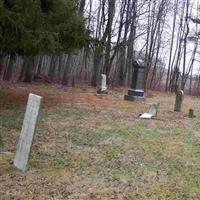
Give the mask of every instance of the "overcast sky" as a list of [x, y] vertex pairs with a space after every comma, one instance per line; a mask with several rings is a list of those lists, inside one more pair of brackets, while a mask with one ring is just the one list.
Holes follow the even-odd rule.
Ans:
[[[160, 56], [165, 62], [167, 67], [169, 58], [170, 44], [171, 36], [173, 20], [173, 13], [168, 12], [167, 17], [166, 24], [164, 29], [163, 36], [162, 41], [163, 39], [162, 45], [163, 47], [160, 54]], [[89, 2], [92, 2], [92, 6], [93, 14], [92, 23], [96, 24], [95, 23], [95, 17], [97, 17], [97, 13], [99, 6], [99, 0], [95, 0], [89, 1], [91, 0], [86, 0], [86, 10], [89, 10]], [[194, 49], [194, 42], [188, 41], [187, 46], [187, 61], [186, 66], [187, 66], [191, 57], [193, 49]], [[140, 51], [146, 41], [146, 37], [140, 37], [136, 42], [135, 50]], [[193, 17], [195, 18], [197, 13], [197, 11], [196, 7], [199, 0], [190, 0], [192, 7], [190, 11], [191, 12]], [[197, 53], [196, 58], [197, 61], [194, 64], [194, 72], [197, 73], [200, 67], [200, 57]], [[196, 27], [196, 25], [192, 22], [190, 20], [190, 35], [193, 35], [195, 31]], [[117, 18], [118, 14], [117, 9], [121, 8], [117, 4], [116, 7], [116, 13], [115, 18]], [[139, 22], [141, 23], [144, 21], [144, 23], [148, 23], [145, 20], [147, 20], [147, 17], [143, 17], [143, 19]], [[175, 39], [173, 50], [175, 50], [175, 44], [176, 40]], [[113, 41], [115, 41], [117, 37], [113, 37]], [[197, 51], [200, 52], [200, 48], [199, 46]], [[117, 0], [117, 3], [119, 3], [119, 1]], [[179, 12], [182, 12], [180, 9]], [[178, 29], [178, 25], [177, 23], [177, 27]], [[199, 25], [198, 28], [199, 30]], [[175, 36], [176, 38], [176, 33]], [[181, 66], [182, 68], [182, 63]]]

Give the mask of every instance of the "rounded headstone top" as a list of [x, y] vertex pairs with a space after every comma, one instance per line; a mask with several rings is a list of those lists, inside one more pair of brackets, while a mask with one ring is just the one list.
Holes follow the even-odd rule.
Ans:
[[143, 60], [141, 59], [137, 59], [139, 60], [133, 60], [133, 66], [136, 68], [143, 68], [144, 69], [145, 68], [145, 64]]
[[145, 64], [143, 60], [141, 59], [136, 60], [137, 63], [141, 66], [141, 65], [144, 66]]

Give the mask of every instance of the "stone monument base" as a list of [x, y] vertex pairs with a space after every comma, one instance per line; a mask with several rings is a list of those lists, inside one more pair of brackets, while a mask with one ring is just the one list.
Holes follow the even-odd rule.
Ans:
[[124, 100], [133, 101], [144, 101], [145, 99], [144, 95], [144, 91], [143, 90], [129, 89], [128, 91], [128, 95], [126, 95], [124, 96]]
[[97, 94], [108, 94], [108, 90], [103, 90], [99, 89], [98, 91], [97, 89]]

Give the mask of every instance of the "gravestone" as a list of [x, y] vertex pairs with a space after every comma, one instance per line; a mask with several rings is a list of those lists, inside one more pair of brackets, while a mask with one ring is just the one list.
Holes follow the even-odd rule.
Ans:
[[154, 117], [157, 116], [158, 108], [160, 104], [161, 103], [155, 103], [151, 105], [148, 112], [150, 114]]
[[193, 109], [189, 109], [189, 112], [188, 117], [191, 118], [195, 118], [194, 111]]
[[178, 90], [176, 93], [176, 97], [174, 109], [175, 112], [181, 112], [182, 104], [184, 98], [184, 94], [183, 90]]
[[138, 60], [136, 63], [136, 60], [133, 64], [133, 69], [132, 82], [131, 87], [132, 88], [128, 89], [128, 95], [125, 95], [124, 98], [125, 100], [132, 101], [141, 101], [145, 100], [144, 93], [144, 83], [145, 71], [145, 67], [140, 60], [140, 63]]
[[23, 123], [22, 129], [17, 147], [16, 156], [15, 154], [14, 164], [19, 170], [26, 171], [27, 167], [27, 165], [30, 155], [33, 141], [37, 123], [42, 97], [33, 94], [29, 94], [29, 96], [27, 106]]
[[157, 116], [158, 108], [160, 104], [161, 103], [155, 103], [151, 105], [147, 113], [143, 113], [140, 117], [140, 119], [151, 119], [153, 117]]
[[100, 87], [97, 92], [99, 94], [107, 94], [108, 93], [107, 88], [106, 81], [107, 83], [106, 75], [105, 74], [101, 74], [101, 82]]
[[3, 137], [1, 131], [0, 132], [0, 154], [3, 148]]

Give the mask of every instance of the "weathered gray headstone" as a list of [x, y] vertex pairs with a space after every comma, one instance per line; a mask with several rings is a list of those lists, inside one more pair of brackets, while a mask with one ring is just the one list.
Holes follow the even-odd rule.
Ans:
[[103, 94], [107, 94], [107, 83], [106, 85], [107, 81], [106, 76], [105, 74], [101, 74], [101, 82], [99, 90], [96, 92], [100, 94], [102, 93]]
[[175, 112], [181, 112], [182, 104], [184, 98], [184, 94], [183, 90], [178, 90], [176, 93], [176, 97], [174, 109]]
[[154, 117], [155, 116], [157, 116], [158, 108], [160, 104], [161, 103], [155, 103], [151, 105], [148, 112], [150, 114]]
[[105, 74], [101, 74], [101, 90], [103, 91], [107, 90], [106, 82], [107, 80], [106, 79], [106, 75]]
[[27, 106], [23, 123], [22, 129], [17, 147], [16, 156], [15, 154], [14, 164], [19, 170], [26, 171], [27, 167], [27, 165], [31, 151], [33, 141], [37, 123], [42, 97], [37, 95], [31, 94], [29, 94], [29, 96]]
[[140, 119], [151, 119], [153, 117], [157, 116], [158, 108], [160, 104], [161, 103], [155, 103], [151, 105], [147, 113], [143, 113], [140, 117]]

